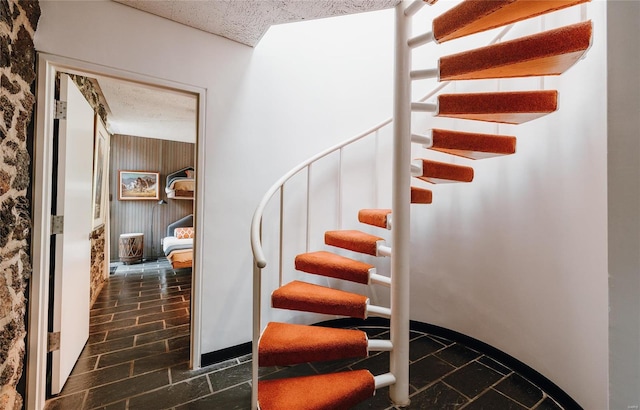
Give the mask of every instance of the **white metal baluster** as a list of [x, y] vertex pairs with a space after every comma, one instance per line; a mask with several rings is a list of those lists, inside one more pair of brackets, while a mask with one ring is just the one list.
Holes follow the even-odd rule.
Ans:
[[342, 223], [343, 219], [342, 215], [343, 213], [343, 183], [342, 179], [343, 171], [343, 148], [339, 148], [339, 159], [338, 192], [338, 219], [337, 223], [338, 229], [342, 229], [343, 225]]
[[380, 142], [379, 130], [377, 130], [374, 137], [375, 147], [374, 153], [375, 157], [374, 165], [375, 169], [374, 170], [373, 193], [373, 200], [374, 208], [378, 208], [379, 198], [379, 185], [378, 181], [380, 181], [381, 174], [379, 162], [380, 148], [379, 146]]
[[[258, 346], [261, 330], [261, 278], [262, 270], [254, 259], [253, 274], [253, 318], [252, 341], [252, 397], [251, 406], [252, 410], [257, 410], [258, 398], [258, 373], [259, 369], [258, 352]], [[260, 241], [262, 241], [262, 220], [260, 220]]]
[[280, 188], [280, 198], [279, 221], [279, 286], [281, 287], [283, 284], [283, 252], [284, 220], [284, 183]]
[[433, 32], [428, 32], [414, 37], [408, 40], [408, 44], [410, 48], [416, 48], [420, 46], [428, 43], [434, 41], [434, 36]]
[[311, 197], [310, 190], [311, 178], [312, 164], [307, 165], [307, 180], [306, 203], [306, 252], [309, 252], [310, 248], [310, 211], [311, 205], [310, 201]]
[[404, 11], [405, 16], [410, 17], [414, 15], [423, 7], [427, 4], [425, 1], [421, 0], [416, 0], [409, 4], [409, 5]]
[[409, 404], [409, 292], [410, 281], [409, 272], [410, 207], [411, 119], [411, 83], [409, 75], [411, 68], [411, 55], [408, 43], [411, 30], [410, 18], [405, 17], [404, 11], [407, 5], [405, 1], [396, 6], [395, 62], [394, 85], [394, 129], [392, 208], [393, 219], [391, 269], [391, 309], [393, 313], [391, 320], [391, 340], [394, 348], [391, 354], [390, 370], [397, 380], [390, 388], [390, 397], [394, 404], [404, 406]]

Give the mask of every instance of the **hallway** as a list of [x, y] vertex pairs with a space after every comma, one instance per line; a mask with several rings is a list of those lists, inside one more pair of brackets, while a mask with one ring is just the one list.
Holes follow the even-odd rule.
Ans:
[[[101, 291], [91, 311], [89, 339], [61, 394], [47, 402], [47, 409], [65, 409], [98, 408], [110, 403], [109, 408], [126, 408], [127, 399], [186, 378], [189, 360], [191, 269], [173, 270], [165, 258], [158, 261], [135, 265], [119, 265]], [[132, 408], [141, 408], [138, 404], [143, 397], [130, 402]]]
[[[188, 370], [189, 352], [191, 269], [172, 270], [166, 259], [138, 265], [119, 266], [101, 292], [92, 310], [89, 340], [61, 394], [47, 402], [46, 410], [91, 409], [125, 410], [192, 409], [246, 410], [250, 408], [251, 355], [247, 355], [193, 371]], [[411, 333], [411, 404], [408, 409], [445, 409], [554, 410], [563, 409], [549, 395], [517, 373], [488, 356], [456, 342], [414, 329]], [[338, 361], [261, 369], [263, 378], [275, 378], [351, 369], [369, 368], [374, 373], [384, 372], [388, 365], [388, 353], [377, 353], [363, 360]], [[382, 390], [355, 409], [396, 410], [388, 403], [387, 389]], [[388, 327], [368, 325], [360, 327], [372, 338], [388, 338]]]

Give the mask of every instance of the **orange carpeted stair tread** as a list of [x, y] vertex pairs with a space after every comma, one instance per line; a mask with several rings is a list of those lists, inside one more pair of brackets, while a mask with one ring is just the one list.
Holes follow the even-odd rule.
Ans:
[[366, 263], [338, 255], [330, 252], [322, 251], [317, 251], [298, 255], [295, 259], [295, 268], [300, 271], [364, 284], [368, 284], [369, 280], [370, 270], [374, 269], [374, 266]]
[[272, 292], [272, 307], [277, 308], [310, 312], [325, 314], [346, 316], [363, 319], [367, 317], [366, 311], [369, 299], [365, 296], [330, 288], [298, 281], [293, 281]]
[[516, 138], [513, 136], [508, 136], [463, 132], [438, 129], [432, 129], [432, 136], [433, 144], [430, 149], [450, 154], [472, 159], [480, 159], [516, 153]]
[[432, 191], [422, 188], [415, 187], [411, 186], [411, 204], [432, 204]]
[[434, 19], [433, 24], [434, 37], [438, 42], [442, 42], [487, 30], [502, 26], [561, 9], [590, 1], [591, 0], [509, 0], [471, 1], [466, 0]]
[[383, 228], [387, 229], [389, 226], [388, 222], [388, 218], [392, 211], [391, 209], [361, 209], [358, 214], [358, 221], [362, 223]]
[[371, 373], [367, 370], [357, 370], [344, 372], [284, 379], [267, 380], [258, 382], [258, 401], [261, 410], [349, 410], [361, 402], [373, 396], [375, 389], [375, 381]]
[[327, 231], [325, 234], [325, 244], [357, 252], [377, 256], [377, 242], [385, 239], [356, 230], [337, 230], [335, 231]]
[[457, 80], [501, 78], [558, 75], [563, 73], [581, 58], [590, 46], [592, 35], [592, 23], [588, 21], [549, 31], [443, 57], [439, 61], [440, 81]]
[[465, 166], [434, 161], [430, 160], [422, 159], [423, 175], [416, 177], [427, 182], [436, 184], [437, 183], [460, 182], [471, 182], [474, 176], [474, 172], [473, 168]]
[[554, 90], [544, 90], [542, 91], [525, 91], [476, 93], [442, 94], [438, 96], [438, 116], [456, 118], [514, 124], [518, 124], [535, 119], [553, 112], [557, 109], [557, 102], [558, 92]]
[[368, 357], [368, 345], [366, 333], [358, 330], [340, 329], [284, 323], [270, 322], [263, 332], [259, 342], [259, 366], [284, 366], [309, 362], [327, 361], [340, 359]]

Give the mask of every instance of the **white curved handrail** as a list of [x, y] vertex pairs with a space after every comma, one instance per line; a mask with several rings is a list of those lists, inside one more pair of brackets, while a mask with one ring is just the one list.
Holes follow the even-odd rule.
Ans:
[[[265, 194], [256, 209], [253, 216], [251, 224], [251, 244], [254, 260], [259, 269], [266, 267], [267, 263], [263, 250], [261, 240], [261, 223], [264, 210], [273, 196], [288, 180], [299, 172], [318, 160], [355, 142], [374, 133], [392, 122], [394, 118], [389, 118], [364, 132], [315, 155], [292, 169], [280, 178], [277, 182], [273, 184]], [[452, 83], [447, 81], [440, 84], [418, 101], [423, 102], [430, 98]], [[500, 41], [512, 28], [514, 23], [503, 28], [488, 45], [494, 44]]]
[[366, 131], [315, 155], [292, 169], [284, 175], [275, 183], [271, 187], [265, 194], [257, 207], [252, 219], [251, 228], [251, 244], [255, 262], [259, 268], [264, 268], [267, 262], [265, 258], [261, 244], [260, 231], [260, 226], [264, 210], [266, 206], [275, 193], [293, 176], [313, 163], [334, 152], [371, 134], [377, 131], [392, 122], [392, 118], [389, 119], [371, 128]]
[[[312, 164], [328, 155], [337, 151], [361, 139], [370, 135], [388, 125], [394, 120], [390, 118], [375, 126], [351, 138], [325, 150], [317, 154], [298, 165], [289, 171], [273, 184], [265, 194], [256, 209], [253, 216], [251, 226], [251, 246], [255, 262], [258, 268], [262, 268], [266, 267], [267, 262], [262, 248], [260, 230], [264, 210], [275, 193], [291, 178], [299, 172]], [[451, 83], [451, 80], [440, 84], [418, 101], [424, 101], [436, 94]]]

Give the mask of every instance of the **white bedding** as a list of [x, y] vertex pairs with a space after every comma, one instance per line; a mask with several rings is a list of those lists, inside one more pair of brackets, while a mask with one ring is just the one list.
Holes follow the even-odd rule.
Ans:
[[174, 236], [169, 236], [164, 238], [162, 243], [163, 247], [164, 254], [167, 255], [173, 250], [186, 249], [193, 249], [193, 239], [191, 238], [183, 239], [179, 239]]

